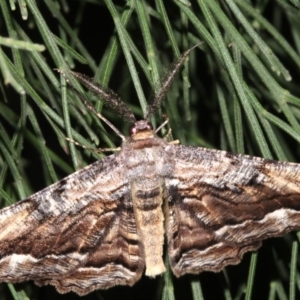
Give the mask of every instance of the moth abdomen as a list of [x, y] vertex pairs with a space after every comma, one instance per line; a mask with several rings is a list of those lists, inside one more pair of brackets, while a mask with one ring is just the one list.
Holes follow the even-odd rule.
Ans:
[[[154, 182], [151, 181], [147, 184], [140, 186], [137, 182], [133, 182], [131, 186], [133, 209], [138, 232], [143, 248], [143, 252], [146, 269], [146, 275], [152, 277], [156, 276], [164, 272], [165, 268], [162, 257], [163, 257], [164, 229], [164, 217], [162, 209], [163, 197], [164, 191], [160, 180]], [[146, 185], [149, 189], [144, 189]]]
[[150, 189], [151, 190], [137, 190], [134, 196], [136, 205], [137, 208], [144, 211], [150, 211], [155, 209], [161, 206], [161, 189], [158, 185], [158, 187]]

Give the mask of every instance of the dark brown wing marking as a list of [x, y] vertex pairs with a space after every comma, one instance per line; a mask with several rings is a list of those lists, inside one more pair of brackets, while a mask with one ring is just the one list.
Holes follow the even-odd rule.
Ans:
[[171, 266], [176, 276], [180, 276], [186, 273], [198, 273], [205, 270], [219, 271], [227, 265], [239, 263], [244, 253], [259, 248], [262, 240], [271, 237], [281, 236], [290, 231], [300, 229], [300, 168], [298, 164], [280, 162], [242, 155], [235, 155], [222, 151], [208, 149], [168, 145], [167, 150], [175, 153], [176, 161], [173, 177], [165, 180], [169, 195], [169, 206], [167, 230]]
[[[141, 275], [144, 267], [140, 252], [140, 248], [133, 215], [132, 207], [129, 200], [130, 192], [126, 179], [123, 175], [123, 167], [118, 160], [118, 156], [112, 155], [73, 174], [24, 200], [0, 211], [0, 281], [9, 282], [18, 282], [31, 279], [40, 284], [54, 284], [60, 292], [75, 291], [79, 294], [83, 295], [99, 287], [107, 288], [115, 284], [133, 284]], [[95, 284], [95, 275], [104, 273], [103, 277], [97, 278], [99, 283]], [[90, 282], [84, 279], [91, 278]]]
[[122, 204], [116, 213], [118, 217], [111, 223], [107, 229], [107, 233], [102, 240], [98, 242], [98, 245], [89, 251], [89, 256], [85, 264], [78, 268], [73, 272], [66, 276], [60, 277], [53, 279], [39, 280], [35, 280], [35, 284], [42, 285], [49, 284], [54, 285], [59, 292], [62, 293], [73, 291], [80, 295], [84, 295], [96, 289], [105, 289], [117, 285], [128, 285], [132, 286], [141, 276], [144, 269], [144, 262], [142, 258], [132, 206], [131, 199], [127, 197], [122, 200]]

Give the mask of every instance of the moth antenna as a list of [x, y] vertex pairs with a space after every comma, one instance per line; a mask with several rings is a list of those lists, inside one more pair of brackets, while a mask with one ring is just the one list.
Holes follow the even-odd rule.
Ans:
[[[102, 87], [101, 85], [97, 83], [91, 78], [83, 74], [71, 71], [67, 72], [71, 74], [90, 91], [96, 96], [102, 100], [105, 104], [109, 106], [121, 117], [125, 120], [133, 123], [137, 120], [132, 112], [125, 104], [117, 94], [112, 90], [106, 87]], [[65, 76], [65, 72], [60, 71], [59, 72]]]
[[155, 112], [157, 108], [164, 99], [175, 77], [175, 76], [178, 72], [189, 54], [194, 48], [198, 47], [200, 43], [199, 43], [189, 49], [182, 54], [171, 66], [171, 72], [168, 72], [165, 76], [162, 81], [162, 85], [158, 92], [155, 96], [153, 101], [151, 105], [149, 106], [148, 111], [145, 117], [145, 119], [149, 119], [151, 115]]
[[[124, 142], [126, 139], [126, 138], [115, 126], [100, 113], [82, 96], [84, 95], [81, 95], [79, 91], [78, 91], [71, 85], [70, 85], [73, 91], [81, 100], [88, 109], [96, 115], [97, 115], [99, 119], [100, 119], [110, 127]], [[60, 70], [59, 70], [57, 71], [63, 75], [65, 74]]]

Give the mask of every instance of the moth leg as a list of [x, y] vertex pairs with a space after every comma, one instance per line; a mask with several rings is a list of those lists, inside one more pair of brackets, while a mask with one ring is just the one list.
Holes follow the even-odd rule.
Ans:
[[119, 152], [121, 149], [121, 147], [113, 148], [100, 148], [96, 149], [94, 148], [88, 147], [80, 143], [79, 143], [72, 139], [68, 138], [66, 138], [66, 140], [73, 143], [77, 146], [79, 146], [84, 149], [89, 150], [92, 152], [102, 153], [103, 152]]

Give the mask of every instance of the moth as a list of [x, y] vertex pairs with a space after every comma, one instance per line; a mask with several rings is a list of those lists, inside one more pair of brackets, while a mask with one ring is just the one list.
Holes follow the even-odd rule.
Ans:
[[129, 137], [124, 136], [106, 120], [123, 140], [120, 151], [94, 163], [25, 199], [0, 211], [0, 281], [13, 283], [32, 279], [37, 285], [54, 285], [59, 293], [73, 292], [84, 295], [96, 289], [106, 289], [116, 285], [132, 285], [144, 274], [152, 278], [164, 272], [163, 249], [165, 234], [171, 269], [177, 277], [189, 273], [195, 274], [205, 271], [218, 272], [226, 266], [239, 263], [244, 253], [258, 249], [265, 238], [280, 236], [300, 228], [300, 164], [274, 161], [245, 155], [233, 154], [223, 151], [179, 145], [158, 137], [157, 133], [161, 126], [155, 132], [148, 120], [163, 98], [175, 75], [191, 49], [182, 55], [166, 79], [143, 120], [137, 121], [131, 112], [111, 90], [104, 89], [82, 74], [71, 73], [85, 86], [99, 96], [133, 123]]

